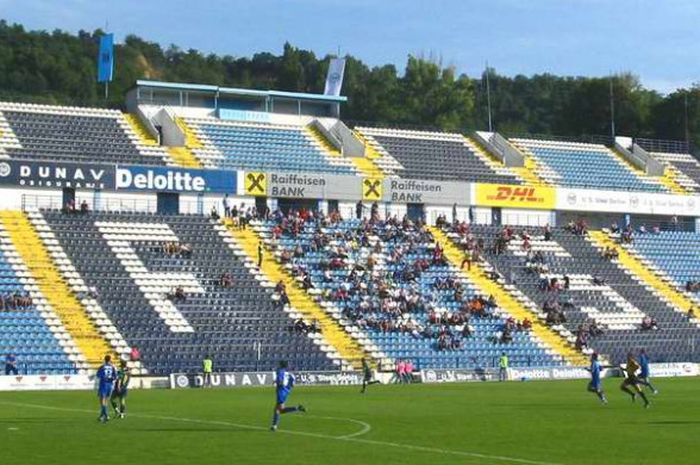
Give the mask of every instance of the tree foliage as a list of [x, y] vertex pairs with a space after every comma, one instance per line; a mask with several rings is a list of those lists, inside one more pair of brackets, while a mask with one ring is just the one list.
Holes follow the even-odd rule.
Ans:
[[[617, 134], [645, 137], [684, 139], [700, 144], [700, 87], [679, 90], [665, 97], [644, 87], [632, 74], [621, 74], [611, 78], [563, 77], [548, 74], [507, 77], [490, 68], [475, 80], [431, 59], [409, 56], [404, 71], [390, 64], [372, 67], [348, 55], [343, 92], [350, 100], [343, 110], [343, 119], [384, 124], [421, 126], [460, 131], [488, 128], [486, 78], [488, 74], [494, 128], [505, 133], [531, 133], [573, 136], [611, 133], [610, 87], [611, 81]], [[170, 46], [165, 48], [131, 34], [115, 48], [115, 79], [110, 85], [110, 99], [105, 103], [101, 86], [95, 82], [97, 53], [100, 30], [73, 35], [60, 31], [27, 31], [22, 26], [0, 21], [0, 99], [44, 103], [120, 107], [126, 91], [140, 78], [261, 89], [273, 89], [317, 93], [322, 91], [330, 56], [318, 57], [311, 51], [301, 50], [287, 43], [281, 55], [258, 53], [250, 57], [221, 56]]]

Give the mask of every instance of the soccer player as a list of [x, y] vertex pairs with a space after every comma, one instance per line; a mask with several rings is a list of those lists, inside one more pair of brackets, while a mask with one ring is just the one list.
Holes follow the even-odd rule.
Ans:
[[602, 365], [600, 363], [598, 359], [598, 354], [594, 352], [591, 356], [591, 364], [589, 370], [591, 374], [591, 380], [588, 386], [588, 391], [595, 393], [603, 404], [607, 404], [608, 402], [605, 394], [602, 389], [601, 376]]
[[105, 424], [109, 419], [107, 405], [112, 393], [117, 375], [117, 371], [111, 361], [111, 356], [107, 354], [104, 358], [104, 363], [98, 370], [96, 376], [98, 380], [98, 395], [100, 402], [100, 416], [98, 420]]
[[296, 407], [285, 407], [286, 401], [294, 386], [295, 380], [294, 375], [287, 370], [288, 366], [287, 361], [281, 361], [275, 375], [276, 397], [276, 403], [272, 422], [271, 431], [276, 431], [279, 423], [280, 415], [290, 413], [306, 411], [305, 407], [301, 404]]
[[128, 386], [131, 376], [126, 361], [121, 360], [120, 367], [117, 371], [117, 375], [114, 389], [110, 398], [112, 407], [119, 418], [124, 418], [126, 410], [126, 399], [128, 391]]
[[371, 369], [365, 358], [362, 358], [362, 363], [363, 377], [362, 388], [361, 393], [365, 393], [367, 385], [377, 384], [381, 382], [373, 379], [373, 374]]
[[620, 388], [632, 397], [632, 402], [636, 401], [636, 396], [640, 395], [645, 403], [644, 405], [646, 409], [651, 405], [640, 386], [636, 373], [640, 366], [634, 357], [633, 353], [629, 351], [625, 368], [626, 377], [623, 381]]
[[639, 357], [640, 373], [638, 379], [639, 384], [643, 385], [647, 387], [652, 391], [654, 395], [658, 394], [658, 390], [652, 385], [650, 381], [649, 358], [644, 348], [639, 350]]

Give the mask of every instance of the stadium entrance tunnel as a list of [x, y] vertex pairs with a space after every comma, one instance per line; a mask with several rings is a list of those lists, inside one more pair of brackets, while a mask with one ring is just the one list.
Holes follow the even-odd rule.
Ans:
[[307, 211], [311, 211], [315, 213], [319, 212], [319, 200], [315, 199], [286, 198], [285, 198], [277, 198], [277, 208], [281, 211], [286, 215], [292, 210], [299, 211], [303, 209]]
[[167, 215], [175, 215], [179, 213], [179, 194], [175, 193], [168, 193], [159, 192], [157, 195], [157, 213]]
[[425, 221], [426, 217], [425, 212], [425, 205], [421, 203], [407, 203], [407, 216], [410, 220], [415, 221]]

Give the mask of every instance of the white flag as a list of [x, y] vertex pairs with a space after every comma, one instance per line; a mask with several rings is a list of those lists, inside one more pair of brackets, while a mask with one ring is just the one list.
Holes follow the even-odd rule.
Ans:
[[345, 59], [339, 58], [333, 58], [330, 60], [325, 87], [324, 94], [327, 95], [339, 96], [340, 94], [344, 75]]

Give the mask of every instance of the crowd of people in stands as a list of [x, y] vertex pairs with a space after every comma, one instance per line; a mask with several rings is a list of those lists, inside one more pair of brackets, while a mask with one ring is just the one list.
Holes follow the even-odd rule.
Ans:
[[188, 243], [181, 243], [173, 241], [169, 241], [164, 243], [162, 247], [164, 254], [170, 257], [178, 257], [187, 258], [191, 257], [193, 250], [192, 245]]
[[[431, 270], [447, 270], [443, 249], [420, 221], [394, 218], [380, 220], [377, 212], [349, 227], [333, 227], [342, 220], [337, 211], [328, 215], [300, 209], [286, 214], [276, 210], [271, 216], [271, 232], [273, 243], [280, 238], [303, 238], [288, 246], [276, 248], [276, 257], [287, 266], [300, 286], [317, 294], [324, 300], [336, 303], [342, 310], [344, 317], [354, 322], [358, 327], [388, 333], [405, 333], [416, 339], [432, 339], [437, 350], [459, 350], [474, 331], [472, 320], [476, 318], [494, 318], [495, 298], [471, 295], [466, 288], [465, 281], [452, 274], [440, 275], [425, 283], [425, 273]], [[504, 342], [511, 340], [514, 331], [525, 326], [521, 323], [513, 322], [514, 327], [503, 328], [495, 337]], [[278, 305], [288, 304], [288, 298], [282, 282], [275, 288]], [[474, 241], [471, 245], [476, 257], [484, 242]], [[442, 301], [456, 304], [456, 309], [450, 310], [441, 305]], [[310, 253], [323, 252], [312, 259], [306, 259]]]

